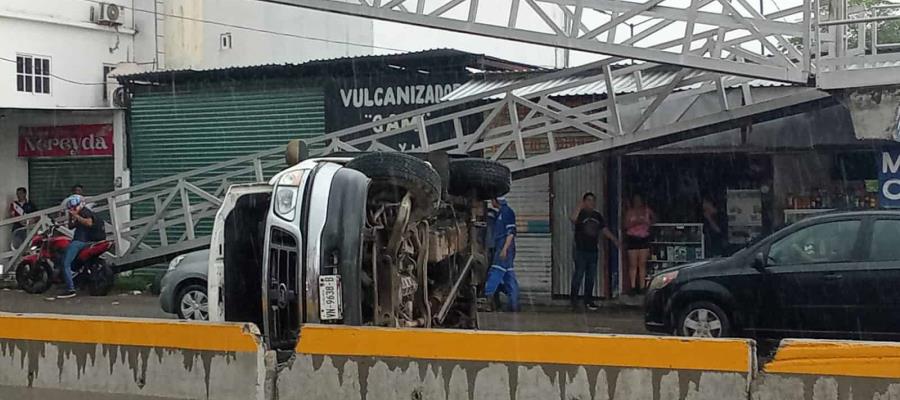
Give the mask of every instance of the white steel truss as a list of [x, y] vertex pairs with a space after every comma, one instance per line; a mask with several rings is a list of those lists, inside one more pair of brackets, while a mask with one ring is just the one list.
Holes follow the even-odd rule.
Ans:
[[[802, 111], [801, 106], [829, 100], [830, 94], [810, 87], [755, 87], [752, 79], [689, 69], [677, 70], [668, 80], [655, 82], [653, 86], [630, 92], [616, 89], [623, 75], [635, 75], [638, 80], [642, 71], [652, 68], [651, 63], [613, 69], [607, 60], [549, 73], [456, 100], [450, 101], [317, 137], [308, 141], [315, 155], [343, 152], [374, 151], [410, 151], [408, 143], [398, 144], [398, 139], [412, 140], [415, 152], [442, 151], [460, 154], [480, 154], [505, 163], [518, 176], [527, 176], [557, 165], [575, 162], [580, 158], [591, 157], [608, 151], [650, 147], [772, 118], [769, 114], [778, 109], [779, 116]], [[605, 83], [607, 95], [576, 105], [566, 105], [553, 94], [597, 82]], [[452, 134], [435, 135], [449, 130]]]
[[[811, 71], [810, 46], [815, 0], [803, 0], [802, 5], [763, 15], [746, 0], [645, 0], [636, 2], [615, 0], [267, 0], [263, 1], [382, 20], [594, 53], [621, 59], [641, 60], [654, 63], [679, 66], [734, 75], [806, 84]], [[659, 44], [661, 38], [676, 37], [678, 39]], [[538, 23], [522, 23], [527, 16]], [[715, 44], [699, 52], [711, 39]], [[497, 6], [503, 6], [504, 12], [496, 13]], [[552, 18], [552, 14], [562, 14], [563, 18]]]

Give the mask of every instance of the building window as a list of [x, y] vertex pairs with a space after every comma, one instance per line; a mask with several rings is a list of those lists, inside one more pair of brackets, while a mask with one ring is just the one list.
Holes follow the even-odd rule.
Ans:
[[108, 85], [109, 85], [108, 79], [109, 75], [116, 67], [113, 65], [104, 65], [103, 68], [103, 100], [107, 100], [109, 95], [109, 89]]
[[220, 50], [225, 50], [232, 49], [232, 38], [231, 33], [224, 33], [220, 35]]
[[46, 94], [50, 94], [50, 70], [50, 59], [42, 57], [26, 55], [17, 55], [17, 69], [16, 73], [17, 87], [17, 91], [27, 93]]

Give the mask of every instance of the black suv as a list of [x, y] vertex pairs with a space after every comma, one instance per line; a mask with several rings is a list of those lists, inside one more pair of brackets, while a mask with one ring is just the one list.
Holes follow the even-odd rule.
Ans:
[[685, 336], [810, 337], [822, 338], [895, 339], [900, 337], [900, 211], [863, 211], [833, 213], [810, 218], [785, 228], [727, 258], [709, 260], [664, 270], [653, 276], [645, 301], [645, 325], [648, 330]]

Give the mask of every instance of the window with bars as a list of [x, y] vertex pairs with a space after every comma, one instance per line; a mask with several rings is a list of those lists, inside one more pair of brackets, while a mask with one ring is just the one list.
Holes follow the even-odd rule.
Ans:
[[27, 93], [46, 94], [50, 94], [50, 58], [27, 55], [17, 55], [17, 69], [16, 73], [17, 87], [17, 91]]

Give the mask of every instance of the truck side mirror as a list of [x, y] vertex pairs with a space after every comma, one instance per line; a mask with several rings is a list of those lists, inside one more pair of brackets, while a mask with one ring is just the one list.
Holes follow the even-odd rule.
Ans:
[[767, 265], [767, 259], [766, 255], [762, 252], [757, 252], [754, 259], [753, 266], [755, 268], [759, 270], [764, 270]]

